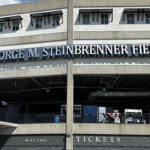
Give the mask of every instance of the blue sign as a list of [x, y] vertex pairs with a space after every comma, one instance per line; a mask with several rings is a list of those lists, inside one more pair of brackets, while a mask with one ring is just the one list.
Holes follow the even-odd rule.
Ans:
[[0, 53], [0, 62], [7, 62], [14, 61], [12, 62], [20, 61], [39, 60], [51, 59], [60, 58], [67, 58], [86, 57], [99, 57], [97, 58], [106, 57], [149, 57], [150, 55], [150, 45], [148, 44], [138, 44], [134, 45], [130, 44], [99, 44], [95, 45], [69, 45], [53, 46], [34, 48], [19, 49], [5, 50], [1, 50]]

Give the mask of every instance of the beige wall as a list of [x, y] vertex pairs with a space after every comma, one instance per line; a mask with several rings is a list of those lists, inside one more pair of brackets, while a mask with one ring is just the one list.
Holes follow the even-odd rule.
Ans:
[[[100, 124], [84, 123], [85, 124], [79, 123], [81, 124], [73, 124], [73, 134], [103, 134], [108, 135], [106, 134], [119, 135], [150, 135], [150, 125], [130, 124]], [[17, 128], [1, 128], [0, 130], [0, 134], [65, 134], [66, 132], [66, 125], [61, 123], [59, 124], [49, 123], [47, 124], [19, 124]]]
[[137, 6], [135, 7], [141, 6], [145, 6], [149, 7], [150, 1], [150, 0], [74, 0], [74, 6], [77, 7], [93, 7], [100, 6], [104, 7], [113, 6], [127, 6], [125, 7], [133, 6]]
[[134, 124], [130, 125], [128, 124], [94, 124], [86, 123], [84, 124], [74, 124], [73, 126], [74, 128], [73, 133], [76, 134], [105, 134], [122, 135], [150, 135], [150, 125], [144, 125]]
[[42, 0], [44, 1], [39, 1], [30, 3], [26, 3], [11, 5], [5, 6], [1, 6], [0, 9], [0, 16], [6, 16], [14, 14], [21, 14], [25, 13], [34, 12], [43, 11], [56, 9], [65, 8], [67, 7], [67, 0]]

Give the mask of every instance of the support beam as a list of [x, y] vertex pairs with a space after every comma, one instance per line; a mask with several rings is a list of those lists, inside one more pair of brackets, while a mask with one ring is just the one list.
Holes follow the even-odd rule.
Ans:
[[[73, 97], [74, 84], [73, 75], [73, 60], [71, 59], [68, 60], [67, 73], [67, 112], [66, 129], [66, 150], [73, 150], [73, 106], [74, 102]], [[67, 30], [68, 28], [67, 36], [67, 40], [68, 38], [67, 43], [68, 45], [72, 45], [73, 43], [73, 17], [71, 16], [75, 16], [73, 14], [73, 10], [74, 0], [68, 0], [68, 6], [67, 23]]]
[[66, 150], [73, 150], [73, 103], [74, 103], [73, 99], [73, 95], [74, 91], [73, 92], [74, 87], [73, 74], [73, 65], [72, 60], [70, 60], [68, 61], [67, 76], [67, 115], [66, 130]]
[[98, 91], [91, 93], [88, 98], [88, 102], [91, 102], [95, 100], [97, 96], [98, 97], [150, 97], [150, 92], [149, 91], [147, 92], [141, 92], [137, 91], [139, 92], [135, 91], [129, 92], [130, 91], [126, 92], [107, 92]]
[[74, 26], [73, 21], [73, 16], [74, 12], [73, 14], [73, 8], [74, 0], [68, 0], [68, 7], [67, 22], [67, 30], [68, 28], [67, 33], [67, 43], [68, 45], [72, 45], [73, 44], [73, 40], [74, 36], [73, 33], [74, 35], [73, 28], [73, 24]]
[[89, 95], [92, 97], [97, 97], [95, 96], [102, 97], [150, 97], [150, 91], [144, 92], [135, 91], [129, 92], [131, 91], [125, 92], [108, 92], [96, 91], [98, 92], [94, 92]]

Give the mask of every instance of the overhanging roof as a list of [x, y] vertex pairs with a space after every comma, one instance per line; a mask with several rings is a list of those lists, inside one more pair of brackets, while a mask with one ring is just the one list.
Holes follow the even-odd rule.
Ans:
[[36, 12], [29, 15], [33, 18], [40, 17], [49, 16], [58, 15], [62, 15], [63, 14], [61, 10], [56, 10], [58, 11], [48, 11], [40, 12]]
[[150, 8], [125, 8], [124, 11], [124, 13], [139, 13], [150, 12]]
[[113, 9], [81, 9], [80, 8], [79, 13], [112, 13], [113, 11]]
[[150, 13], [150, 8], [125, 8], [123, 12], [123, 22], [125, 19], [125, 14], [131, 13], [135, 13], [138, 14], [137, 19], [138, 21], [139, 19], [139, 15], [142, 14], [142, 22], [143, 20], [145, 12], [146, 13]]
[[[45, 17], [48, 16], [48, 22], [50, 25], [50, 16], [61, 15], [62, 17], [63, 13], [62, 10], [58, 10], [56, 11], [47, 11], [39, 12], [35, 12], [31, 14], [30, 13], [31, 20], [31, 24], [33, 27], [33, 21], [32, 20], [33, 18], [44, 17], [44, 22], [46, 25], [46, 21]], [[63, 19], [63, 17], [61, 18]], [[63, 21], [64, 20], [62, 20], [62, 21]]]
[[[95, 15], [94, 14], [98, 15], [97, 16], [97, 22], [99, 20], [99, 16], [98, 18], [99, 14], [105, 13], [109, 14], [107, 13], [112, 14], [113, 13], [113, 9], [80, 9], [79, 12], [79, 23], [80, 21], [80, 14], [87, 13], [92, 13], [93, 15], [93, 22], [95, 19]], [[111, 20], [112, 22], [113, 19], [113, 15]]]
[[10, 20], [8, 21], [18, 20], [22, 20], [23, 18], [19, 15], [15, 15], [13, 16], [6, 16], [0, 17], [0, 21], [7, 21]]

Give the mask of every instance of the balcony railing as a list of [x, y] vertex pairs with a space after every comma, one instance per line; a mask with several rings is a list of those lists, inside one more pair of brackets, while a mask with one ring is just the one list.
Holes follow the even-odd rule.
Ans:
[[64, 114], [63, 116], [58, 113], [34, 113], [22, 114], [14, 113], [4, 112], [0, 112], [0, 121], [15, 123], [21, 124], [28, 123], [64, 123], [66, 122], [66, 118]]
[[116, 113], [118, 114], [112, 113], [106, 113], [108, 114], [100, 113], [83, 113], [85, 114], [77, 115], [75, 113], [74, 118], [74, 123], [108, 123], [125, 124], [150, 124], [150, 113], [145, 113], [140, 115], [138, 114], [139, 115], [134, 114], [136, 115], [128, 115], [124, 113]]
[[[113, 114], [115, 113], [106, 113], [108, 114], [100, 113], [84, 113], [80, 114], [74, 114], [74, 123], [107, 123], [126, 124], [150, 124], [150, 113], [146, 113], [139, 115], [127, 115], [123, 113]], [[13, 123], [21, 124], [28, 123], [65, 123], [66, 121], [66, 115], [60, 115], [60, 113], [31, 113], [23, 114], [13, 113], [1, 111], [0, 114], [0, 121], [8, 122]]]

